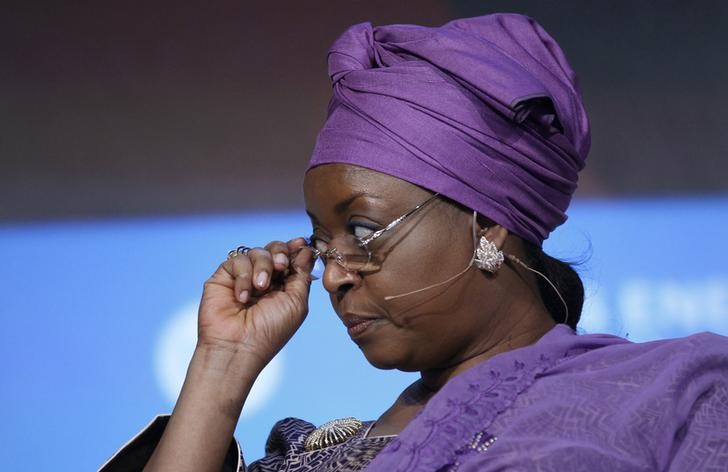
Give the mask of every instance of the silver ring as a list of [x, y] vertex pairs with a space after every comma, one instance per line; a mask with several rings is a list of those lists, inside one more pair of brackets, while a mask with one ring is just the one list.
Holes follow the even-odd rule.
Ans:
[[252, 248], [242, 245], [240, 246], [239, 246], [235, 249], [229, 251], [227, 257], [229, 259], [241, 254], [244, 255], [248, 253]]

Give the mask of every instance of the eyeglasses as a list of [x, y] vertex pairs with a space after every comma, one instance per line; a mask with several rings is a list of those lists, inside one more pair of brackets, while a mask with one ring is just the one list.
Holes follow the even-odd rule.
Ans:
[[346, 248], [346, 252], [340, 250], [335, 247], [328, 247], [327, 243], [317, 238], [309, 242], [309, 247], [314, 253], [316, 259], [311, 274], [312, 279], [317, 279], [323, 276], [324, 269], [329, 260], [333, 260], [348, 272], [354, 272], [365, 273], [379, 270], [383, 261], [383, 257], [377, 257], [368, 246], [374, 241], [398, 226], [413, 214], [438, 197], [440, 193], [435, 193], [427, 199], [398, 217], [382, 228], [363, 236], [357, 236], [355, 232], [344, 237], [345, 244], [340, 246]]

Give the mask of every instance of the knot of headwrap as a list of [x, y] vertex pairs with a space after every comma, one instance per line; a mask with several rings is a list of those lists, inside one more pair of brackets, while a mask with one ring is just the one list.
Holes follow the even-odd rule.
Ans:
[[557, 43], [533, 20], [520, 15], [502, 14], [453, 21], [439, 28], [406, 25], [393, 25], [373, 28], [368, 22], [350, 27], [332, 46], [328, 58], [333, 94], [326, 123], [319, 136], [308, 168], [328, 163], [352, 164], [389, 174], [442, 194], [486, 216], [529, 241], [540, 244], [551, 231], [566, 220], [566, 211], [577, 182], [578, 171], [583, 168], [590, 142], [588, 122], [574, 74]]

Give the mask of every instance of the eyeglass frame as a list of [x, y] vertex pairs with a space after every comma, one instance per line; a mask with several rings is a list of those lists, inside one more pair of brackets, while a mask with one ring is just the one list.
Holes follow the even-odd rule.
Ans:
[[[363, 265], [369, 264], [372, 260], [372, 251], [369, 247], [370, 243], [396, 227], [416, 212], [441, 195], [438, 191], [425, 200], [393, 220], [388, 224], [364, 238], [360, 239], [355, 236], [357, 242], [367, 253], [367, 262]], [[325, 251], [321, 251], [311, 245], [310, 240], [307, 247], [312, 250], [316, 259], [320, 258], [325, 266], [327, 260], [332, 259], [348, 272], [357, 272], [363, 269], [351, 270], [346, 264], [346, 255], [341, 253], [336, 247], [331, 247]]]

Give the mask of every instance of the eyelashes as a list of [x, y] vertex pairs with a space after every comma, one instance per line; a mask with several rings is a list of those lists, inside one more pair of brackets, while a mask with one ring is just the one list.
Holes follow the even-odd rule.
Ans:
[[[348, 235], [351, 235], [360, 240], [365, 238], [381, 228], [381, 226], [370, 222], [352, 221], [346, 225]], [[325, 252], [328, 248], [330, 238], [317, 234], [317, 228], [314, 228], [313, 233], [308, 239], [309, 246], [320, 251]]]

